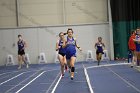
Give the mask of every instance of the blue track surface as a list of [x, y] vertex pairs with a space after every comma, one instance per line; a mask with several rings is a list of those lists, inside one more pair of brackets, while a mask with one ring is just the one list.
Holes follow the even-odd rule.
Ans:
[[[79, 62], [75, 64], [76, 70], [74, 80], [72, 80], [71, 81], [69, 71], [65, 72], [65, 77], [60, 79], [57, 86], [56, 85], [55, 93], [90, 93], [90, 92], [86, 79], [84, 71], [84, 67], [87, 67], [87, 73], [89, 77], [91, 84], [94, 93], [140, 93], [140, 72], [134, 69], [127, 65], [121, 65], [111, 66], [99, 67], [97, 66], [97, 62]], [[20, 70], [17, 70], [17, 66], [10, 66], [6, 67], [4, 66], [0, 66], [0, 93], [15, 93], [19, 90], [19, 93], [51, 93], [60, 77], [60, 65], [58, 64], [38, 64], [34, 65], [30, 65], [30, 69], [26, 69], [25, 66]], [[120, 62], [110, 61], [112, 62], [101, 62], [101, 65], [111, 64], [115, 64]], [[90, 67], [93, 66], [93, 68], [88, 68], [89, 67]]]

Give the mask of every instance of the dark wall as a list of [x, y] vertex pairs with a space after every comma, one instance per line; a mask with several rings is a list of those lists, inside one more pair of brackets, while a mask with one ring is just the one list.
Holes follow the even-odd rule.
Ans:
[[113, 31], [114, 47], [115, 57], [118, 57], [123, 58], [123, 57], [127, 58], [128, 46], [128, 38], [129, 40], [130, 33], [132, 30], [138, 28], [136, 27], [140, 27], [140, 0], [110, 0], [112, 16], [113, 26]]

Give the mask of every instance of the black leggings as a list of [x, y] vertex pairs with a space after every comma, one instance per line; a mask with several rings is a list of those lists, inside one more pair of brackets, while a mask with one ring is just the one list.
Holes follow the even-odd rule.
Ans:
[[64, 53], [59, 53], [61, 52], [57, 53], [61, 55], [64, 57], [66, 54]]

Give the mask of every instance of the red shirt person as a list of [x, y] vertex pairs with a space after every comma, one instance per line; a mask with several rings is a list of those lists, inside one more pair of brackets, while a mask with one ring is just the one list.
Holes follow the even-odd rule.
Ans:
[[[131, 32], [131, 35], [128, 42], [129, 51], [129, 55], [131, 52], [131, 60], [132, 62], [131, 67], [133, 67], [135, 65], [136, 61], [136, 45], [134, 41], [135, 37], [136, 39], [136, 34], [135, 30]], [[129, 61], [130, 56], [128, 59], [128, 63]]]
[[132, 31], [131, 35], [129, 39], [128, 46], [129, 46], [129, 50], [134, 51], [136, 50], [136, 46], [134, 40], [136, 36], [135, 31]]

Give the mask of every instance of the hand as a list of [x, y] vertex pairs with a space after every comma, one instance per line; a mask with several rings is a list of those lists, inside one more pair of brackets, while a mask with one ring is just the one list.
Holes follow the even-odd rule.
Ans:
[[19, 51], [25, 50], [25, 48], [23, 48]]
[[135, 38], [134, 42], [139, 43], [140, 43], [140, 40], [136, 40]]
[[25, 50], [25, 47], [22, 49]]
[[80, 51], [83, 51], [81, 50], [83, 49], [79, 48]]
[[140, 41], [137, 41], [138, 44], [140, 44]]
[[62, 41], [65, 42], [66, 42], [66, 40], [63, 36]]
[[60, 50], [58, 49], [57, 47], [56, 51]]

